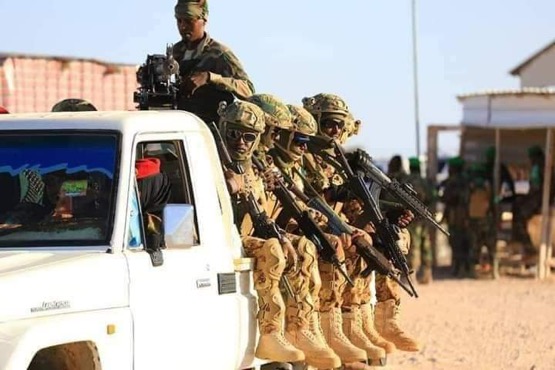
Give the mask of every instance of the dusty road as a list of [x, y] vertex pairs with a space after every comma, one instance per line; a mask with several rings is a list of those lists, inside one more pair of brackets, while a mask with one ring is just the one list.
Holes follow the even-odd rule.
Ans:
[[501, 277], [499, 280], [437, 280], [428, 286], [417, 286], [421, 297], [417, 299], [403, 298], [402, 322], [409, 332], [420, 338], [424, 344], [423, 349], [420, 353], [409, 353], [395, 352], [389, 356], [387, 369], [444, 369], [448, 370], [469, 369], [517, 369], [534, 370], [555, 369], [555, 279], [541, 282], [531, 279]]

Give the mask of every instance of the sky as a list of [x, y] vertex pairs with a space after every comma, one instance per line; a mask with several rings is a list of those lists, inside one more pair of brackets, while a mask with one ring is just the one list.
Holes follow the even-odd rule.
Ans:
[[[350, 145], [365, 147], [374, 157], [386, 157], [396, 154], [411, 156], [416, 154], [411, 16], [411, 0], [280, 0], [211, 0], [208, 30], [211, 36], [230, 47], [240, 59], [255, 85], [257, 92], [275, 94], [290, 104], [300, 104], [302, 98], [322, 92], [335, 93], [344, 98], [355, 116], [363, 121], [362, 134], [351, 140]], [[462, 115], [462, 107], [455, 97], [460, 94], [495, 88], [517, 88], [520, 82], [507, 72], [554, 39], [555, 0], [416, 0], [421, 153], [426, 149], [426, 125], [431, 124], [458, 124]], [[175, 0], [98, 0], [91, 2], [56, 0], [27, 2], [8, 0], [0, 0], [0, 31], [4, 38], [0, 44], [0, 51], [93, 58], [111, 62], [142, 64], [148, 54], [165, 53], [165, 44], [179, 41], [173, 13]], [[457, 134], [440, 137], [440, 152], [454, 154], [458, 149]]]

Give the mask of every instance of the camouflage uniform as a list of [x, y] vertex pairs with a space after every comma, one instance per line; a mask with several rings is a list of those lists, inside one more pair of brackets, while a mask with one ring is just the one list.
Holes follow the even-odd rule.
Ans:
[[452, 259], [453, 275], [461, 277], [465, 274], [464, 270], [472, 274], [470, 249], [469, 242], [468, 223], [469, 219], [468, 215], [469, 185], [467, 180], [462, 171], [465, 162], [459, 157], [449, 159], [449, 176], [444, 185], [443, 196], [440, 198], [445, 205], [445, 217], [447, 221], [449, 233], [450, 233], [449, 240], [452, 250]]
[[[400, 302], [397, 284], [384, 276], [376, 275], [375, 283], [377, 303], [375, 321], [373, 321], [373, 311], [370, 302], [370, 279], [362, 279], [354, 285], [360, 288], [346, 292], [343, 308], [346, 312], [362, 312], [362, 323], [365, 334], [377, 345], [389, 352], [396, 347], [402, 350], [415, 351], [419, 349], [418, 343], [403, 332], [397, 325], [396, 319]], [[328, 136], [324, 124], [337, 123], [340, 129], [339, 123], [343, 122], [343, 130], [338, 132], [332, 124], [327, 131], [333, 134], [335, 139], [342, 144], [351, 136], [357, 134], [360, 128], [361, 122], [354, 119], [346, 104], [340, 97], [330, 94], [319, 94], [311, 98], [305, 98], [303, 102], [305, 106], [319, 122], [319, 130], [321, 135]], [[353, 211], [353, 207], [360, 212], [363, 208], [357, 203], [360, 201], [351, 199], [350, 195], [339, 186], [334, 185], [337, 181], [337, 175], [329, 179], [330, 187], [326, 192], [329, 199], [341, 200], [348, 203], [343, 205], [343, 209], [352, 216], [360, 215]], [[407, 230], [402, 229], [400, 237], [407, 249], [410, 242], [410, 236]], [[353, 264], [353, 272], [359, 267], [361, 262]], [[349, 220], [356, 224], [356, 217]]]
[[[345, 329], [350, 339], [358, 346], [367, 347], [364, 343], [368, 340], [373, 346], [381, 347], [387, 354], [396, 349], [393, 343], [384, 339], [376, 330], [373, 318], [373, 300], [374, 274], [366, 278], [361, 277], [360, 272], [366, 268], [365, 263], [356, 251], [355, 247], [351, 244], [345, 251], [347, 256], [346, 261], [347, 270], [354, 282], [354, 287], [347, 286], [344, 292], [342, 305], [343, 319], [347, 324]], [[343, 178], [337, 173], [337, 169], [332, 165], [334, 155], [333, 151], [322, 151], [315, 148], [306, 158], [304, 164], [313, 186], [322, 193], [329, 202], [334, 203], [334, 208], [349, 222], [357, 220], [348, 216], [353, 216], [352, 205], [357, 207], [356, 215], [362, 208], [358, 200], [352, 198], [347, 188], [343, 186]], [[333, 138], [343, 145], [350, 136], [357, 134], [360, 126], [360, 121], [356, 121], [341, 98], [331, 94], [319, 94], [311, 98], [306, 98], [302, 101], [306, 109], [310, 111], [319, 123], [319, 132], [321, 136]], [[368, 234], [363, 232], [364, 237], [371, 245], [372, 239]]]
[[[408, 227], [411, 237], [411, 247], [409, 251], [408, 258], [410, 266], [415, 272], [421, 270], [421, 276], [419, 276], [419, 282], [424, 283], [429, 283], [432, 278], [432, 273], [433, 255], [431, 242], [429, 225], [421, 220], [414, 220]], [[428, 207], [433, 207], [434, 195], [434, 191], [432, 185], [420, 175], [420, 163], [419, 158], [409, 158], [410, 173], [406, 178], [406, 182], [410, 184], [417, 193], [420, 200]]]
[[496, 232], [493, 214], [493, 185], [488, 180], [485, 166], [478, 164], [474, 164], [470, 169], [468, 178], [469, 188], [469, 200], [468, 204], [469, 210], [469, 233], [470, 255], [471, 261], [475, 265], [481, 262], [479, 259], [482, 246], [486, 246], [488, 251], [488, 264], [492, 264], [496, 263]]
[[[322, 285], [318, 268], [318, 258], [315, 245], [305, 237], [288, 233], [287, 236], [295, 248], [299, 256], [300, 265], [298, 270], [286, 272], [293, 289], [294, 297], [288, 295], [286, 301], [286, 338], [295, 346], [303, 351], [308, 365], [320, 368], [333, 368], [341, 366], [341, 360], [328, 345], [319, 330], [312, 330], [318, 327], [318, 321], [316, 317], [319, 306], [318, 293]], [[265, 113], [266, 130], [263, 134], [255, 155], [262, 161], [267, 163], [269, 168], [274, 168], [274, 161], [270, 153], [275, 147], [274, 139], [279, 139], [279, 133], [284, 134], [293, 128], [293, 118], [287, 106], [275, 96], [264, 94], [256, 94], [247, 99], [261, 108]], [[266, 195], [267, 201], [265, 206], [267, 214], [274, 219], [278, 218], [282, 208], [273, 193], [269, 191]], [[287, 166], [288, 175], [292, 175], [291, 167]], [[286, 230], [290, 229], [285, 225]]]
[[[254, 283], [258, 296], [259, 308], [258, 317], [260, 337], [256, 351], [256, 357], [279, 362], [296, 362], [304, 360], [304, 353], [293, 346], [285, 339], [283, 326], [285, 311], [285, 305], [279, 287], [279, 282], [285, 270], [286, 262], [280, 240], [273, 238], [266, 240], [250, 236], [246, 231], [248, 222], [248, 209], [246, 203], [246, 197], [250, 194], [254, 195], [257, 201], [262, 205], [264, 204], [264, 187], [260, 178], [253, 170], [250, 160], [256, 146], [265, 127], [263, 112], [253, 104], [245, 102], [237, 102], [228, 106], [222, 105], [219, 110], [221, 132], [227, 143], [232, 159], [244, 165], [245, 173], [239, 177], [244, 185], [232, 197], [237, 221], [241, 231], [244, 250], [247, 256], [255, 259], [254, 276]], [[254, 133], [256, 137], [249, 149], [243, 153], [234, 150], [230, 144], [237, 140], [242, 140], [247, 144], [246, 133]], [[237, 135], [238, 131], [242, 138], [234, 138], [233, 134]]]
[[[220, 101], [224, 100], [230, 103], [235, 95], [243, 100], [253, 94], [254, 86], [237, 57], [229, 48], [211, 38], [206, 32], [204, 38], [192, 49], [188, 49], [186, 42], [182, 40], [176, 43], [173, 48], [173, 56], [180, 66], [180, 75], [185, 77], [194, 72], [209, 72], [208, 84], [199, 88], [192, 96], [183, 97], [179, 104], [179, 108], [193, 112], [203, 119], [217, 121], [218, 117], [215, 112]], [[175, 8], [175, 18], [202, 18], [206, 20], [208, 15], [208, 7], [206, 1], [179, 0]]]
[[[341, 307], [346, 284], [346, 280], [339, 270], [331, 264], [319, 259], [318, 269], [322, 281], [312, 280], [311, 292], [320, 313], [320, 322], [323, 333], [317, 327], [315, 332], [323, 335], [330, 346], [345, 363], [369, 359], [378, 362], [385, 356], [383, 350], [374, 346], [366, 339], [366, 343], [356, 343], [349, 341], [344, 332], [350, 330], [350, 321], [343, 320], [341, 314]], [[300, 107], [290, 105], [289, 108], [293, 116], [293, 128], [289, 130], [282, 130], [279, 138], [269, 152], [277, 166], [294, 181], [301, 190], [304, 188], [304, 183], [294, 168], [301, 173], [300, 163], [307, 148], [307, 143], [317, 130], [317, 123], [308, 111]], [[353, 253], [346, 252], [354, 250], [351, 245], [343, 245], [339, 237], [326, 233], [327, 238], [331, 242], [340, 261], [346, 259], [345, 253], [349, 255], [348, 260]], [[324, 230], [327, 228], [327, 219], [314, 210], [307, 209], [313, 214]]]

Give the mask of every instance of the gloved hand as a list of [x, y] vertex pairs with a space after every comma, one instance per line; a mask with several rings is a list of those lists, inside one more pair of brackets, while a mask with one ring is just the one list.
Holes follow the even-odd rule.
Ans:
[[238, 174], [231, 170], [227, 170], [225, 171], [224, 172], [224, 176], [226, 180], [227, 187], [230, 194], [233, 195], [238, 193], [244, 189], [244, 180], [242, 175]]

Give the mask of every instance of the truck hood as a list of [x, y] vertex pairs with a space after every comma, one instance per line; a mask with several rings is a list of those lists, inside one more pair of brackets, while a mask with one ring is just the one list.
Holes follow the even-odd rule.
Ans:
[[96, 251], [62, 252], [27, 251], [23, 252], [0, 252], [0, 296], [2, 300], [0, 307], [0, 322], [73, 312], [123, 307], [128, 305], [128, 296], [129, 276], [126, 262], [123, 254], [110, 254]]

